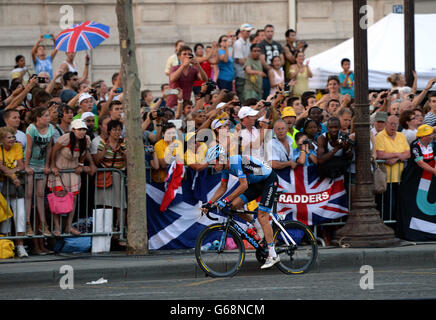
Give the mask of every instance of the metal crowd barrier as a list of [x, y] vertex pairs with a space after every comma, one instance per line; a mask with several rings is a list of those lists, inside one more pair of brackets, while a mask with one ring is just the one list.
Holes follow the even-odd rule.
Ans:
[[[380, 208], [380, 214], [382, 218], [384, 217], [385, 205], [385, 194], [389, 192], [389, 212], [388, 219], [382, 221], [386, 224], [393, 224], [397, 222], [393, 217], [393, 213], [392, 210], [393, 206], [392, 202], [393, 198], [392, 177], [392, 167], [397, 164], [391, 165], [386, 165], [384, 160], [376, 160], [376, 163], [390, 167], [390, 170], [386, 170], [391, 173], [387, 177], [387, 190], [381, 194], [379, 202], [381, 203]], [[334, 221], [313, 226], [314, 236], [325, 246], [324, 240], [318, 236], [318, 229], [322, 227], [329, 226], [337, 226], [344, 225], [346, 222], [347, 216], [343, 217]], [[350, 211], [352, 204], [351, 191], [351, 187], [356, 184], [352, 183], [352, 175], [350, 172], [348, 175], [348, 189], [346, 190], [348, 197], [348, 207]], [[407, 163], [401, 161], [398, 167], [398, 186], [401, 182], [401, 167], [404, 171], [404, 168]]]
[[[81, 223], [88, 223], [93, 215], [94, 210], [102, 208], [113, 209], [113, 217], [116, 217], [116, 209], [105, 204], [97, 206], [95, 201], [97, 192], [103, 192], [103, 200], [107, 197], [114, 199], [114, 188], [110, 191], [106, 191], [106, 188], [98, 189], [96, 185], [97, 173], [92, 178], [87, 174], [81, 174], [81, 192], [77, 195], [76, 206], [74, 212], [73, 226], [79, 229], [78, 225]], [[36, 234], [39, 228], [36, 222], [37, 213], [36, 176], [44, 172], [35, 172], [33, 175], [33, 186], [31, 214], [32, 228], [35, 234], [34, 236], [25, 235], [21, 236], [16, 235], [13, 226], [13, 217], [3, 222], [6, 226], [2, 227], [9, 231], [5, 233], [3, 239], [30, 239], [47, 238], [42, 234]], [[120, 229], [109, 232], [83, 232], [78, 236], [108, 236], [119, 235], [121, 240], [125, 240], [126, 228], [124, 217], [124, 199], [128, 192], [120, 192]], [[50, 211], [46, 197], [49, 192], [46, 181], [44, 189], [44, 206], [46, 221], [49, 222], [49, 228], [52, 233], [53, 230], [53, 215]], [[102, 172], [109, 171], [120, 174], [120, 190], [126, 190], [126, 176], [124, 172], [120, 170], [111, 168], [99, 168], [97, 172]], [[346, 221], [346, 217], [331, 222], [313, 226], [313, 230], [316, 237], [324, 244], [321, 238], [317, 237], [319, 227], [330, 226], [344, 225]], [[156, 182], [165, 182], [161, 179], [157, 180], [152, 179], [152, 168], [146, 165], [146, 180], [149, 184], [152, 180]], [[352, 177], [349, 173], [348, 178], [348, 207], [351, 208], [351, 195]], [[15, 201], [15, 209], [11, 204], [11, 200], [9, 195], [3, 195], [9, 207], [16, 213], [19, 202]], [[390, 211], [388, 218], [384, 223], [395, 223], [392, 211], [392, 202], [389, 206]], [[381, 216], [384, 217], [384, 200], [385, 194], [381, 194]], [[23, 170], [25, 190], [25, 200], [27, 193], [27, 176]], [[388, 190], [384, 193], [389, 192], [391, 202], [392, 200], [392, 185], [388, 183]], [[76, 170], [60, 170], [60, 173], [72, 173]], [[60, 237], [73, 237], [73, 235], [65, 233], [61, 233]], [[61, 231], [63, 221], [66, 217], [60, 216]], [[92, 206], [90, 209], [90, 196], [94, 196]], [[392, 170], [389, 170], [391, 174], [388, 181], [392, 181]], [[399, 174], [399, 178], [401, 178], [400, 170], [402, 166], [398, 166]], [[103, 215], [103, 224], [105, 224], [106, 217]], [[377, 160], [379, 164], [385, 161]], [[86, 208], [83, 214], [82, 207]], [[9, 183], [8, 179], [4, 183]], [[23, 204], [26, 205], [26, 200]]]
[[[97, 173], [109, 171], [120, 175], [120, 193], [119, 198], [120, 208], [120, 223], [119, 230], [114, 230], [113, 221], [109, 222], [113, 229], [109, 232], [94, 232], [87, 230], [79, 235], [80, 237], [91, 236], [108, 236], [119, 235], [120, 240], [125, 240], [126, 238], [124, 215], [124, 210], [127, 209], [124, 205], [124, 198], [127, 194], [126, 189], [126, 176], [124, 172], [120, 170], [112, 168], [98, 168], [98, 171], [92, 177], [85, 173], [81, 173], [81, 187], [77, 196], [75, 207], [73, 212], [74, 218], [72, 222], [72, 226], [79, 230], [80, 224], [85, 225], [85, 229], [90, 229], [90, 224], [95, 222], [93, 218], [96, 209], [112, 209], [113, 216], [116, 220], [116, 213], [117, 209], [106, 204], [106, 199], [115, 199], [115, 188], [111, 187], [111, 191], [106, 188], [97, 188]], [[50, 211], [47, 195], [52, 192], [48, 189], [47, 182], [49, 175], [45, 175], [42, 171], [35, 171], [32, 176], [33, 180], [33, 189], [31, 205], [31, 218], [32, 228], [34, 235], [30, 236], [26, 234], [21, 236], [16, 234], [14, 226], [14, 217], [9, 218], [1, 223], [0, 233], [4, 235], [3, 239], [29, 239], [48, 238], [40, 231], [40, 227], [37, 223], [37, 190], [36, 183], [38, 175], [43, 175], [45, 180], [44, 189], [43, 205], [45, 218], [50, 232], [54, 231], [53, 215]], [[14, 214], [18, 211], [18, 203], [19, 201], [13, 201], [8, 194], [3, 196], [7, 204]], [[26, 199], [28, 192], [28, 175], [23, 171], [19, 173], [24, 178], [24, 209], [27, 213]], [[63, 223], [69, 217], [66, 215], [60, 215], [60, 237], [74, 237], [74, 235], [67, 233], [63, 233]], [[104, 203], [101, 205], [96, 205], [97, 193], [103, 193], [102, 197]], [[74, 169], [68, 170], [60, 170], [60, 173], [75, 173]], [[103, 215], [102, 225], [106, 225], [106, 216]], [[90, 207], [90, 196], [93, 196], [92, 207]], [[69, 182], [69, 178], [64, 178], [63, 183]], [[9, 179], [6, 179], [3, 183], [10, 184]], [[15, 202], [15, 208], [11, 203]], [[55, 237], [52, 233], [51, 237]], [[5, 230], [8, 232], [1, 232]], [[20, 201], [22, 205], [23, 201]]]

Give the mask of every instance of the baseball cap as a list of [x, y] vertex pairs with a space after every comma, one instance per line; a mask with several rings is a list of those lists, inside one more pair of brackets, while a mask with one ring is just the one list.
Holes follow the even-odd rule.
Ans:
[[242, 119], [248, 116], [256, 116], [258, 113], [259, 112], [255, 110], [250, 107], [244, 106], [239, 110], [238, 115], [238, 116], [241, 120]]
[[242, 31], [252, 31], [254, 28], [251, 24], [245, 23], [241, 25], [239, 29]]
[[80, 105], [82, 101], [86, 99], [93, 98], [90, 94], [85, 92], [86, 93], [82, 93], [79, 97], [79, 101], [78, 99], [79, 106]]
[[82, 119], [76, 119], [72, 121], [71, 126], [72, 129], [77, 129], [75, 130], [82, 129], [87, 129], [87, 127], [85, 123]]
[[375, 116], [375, 121], [378, 122], [386, 122], [387, 120], [388, 115], [387, 112], [385, 112], [379, 111], [381, 112], [377, 112]]
[[218, 109], [219, 109], [225, 106], [227, 104], [225, 102], [221, 102], [215, 107]]
[[430, 125], [424, 124], [420, 126], [419, 126], [417, 130], [416, 136], [419, 137], [427, 136], [428, 135], [432, 134], [434, 130], [433, 129]]
[[95, 115], [91, 112], [84, 112], [81, 116], [81, 120], [84, 120], [89, 117], [94, 117]]
[[285, 117], [296, 117], [296, 115], [295, 111], [293, 107], [285, 107], [283, 110], [282, 114], [281, 115], [282, 120]]
[[211, 126], [212, 130], [215, 130], [228, 123], [229, 121], [225, 119], [216, 119], [212, 122]]

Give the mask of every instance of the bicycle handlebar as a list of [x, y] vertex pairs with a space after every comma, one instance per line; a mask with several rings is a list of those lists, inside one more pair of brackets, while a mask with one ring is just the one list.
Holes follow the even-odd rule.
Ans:
[[220, 220], [218, 218], [214, 218], [209, 215], [209, 210], [206, 214], [206, 216], [211, 220], [216, 221]]
[[[205, 214], [207, 217], [209, 219], [213, 221], [217, 221], [219, 220], [218, 218], [214, 218], [209, 215], [211, 209], [212, 210], [216, 208], [218, 207], [215, 205], [211, 207], [210, 208]], [[203, 211], [202, 213], [204, 213]]]

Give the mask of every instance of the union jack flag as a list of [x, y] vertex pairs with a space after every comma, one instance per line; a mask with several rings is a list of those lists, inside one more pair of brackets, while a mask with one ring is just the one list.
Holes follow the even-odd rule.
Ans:
[[96, 22], [91, 21], [87, 21], [83, 23], [78, 25], [74, 25], [70, 28], [66, 29], [59, 33], [56, 39], [55, 44], [55, 49], [69, 52], [76, 52], [84, 50], [89, 50], [97, 46], [106, 39], [110, 37], [110, 27]]
[[348, 214], [348, 197], [344, 187], [344, 180], [343, 176], [336, 179], [325, 178], [321, 180], [314, 166], [298, 166], [295, 170], [286, 169], [276, 171], [279, 177], [279, 189], [283, 192], [280, 196], [277, 202], [277, 213], [285, 216], [285, 220], [297, 220], [307, 225], [315, 225], [328, 222], [335, 219], [342, 217]]

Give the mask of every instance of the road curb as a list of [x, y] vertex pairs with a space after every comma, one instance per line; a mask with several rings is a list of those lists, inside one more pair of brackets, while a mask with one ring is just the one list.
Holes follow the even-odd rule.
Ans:
[[[192, 252], [180, 254], [155, 254], [135, 257], [117, 256], [101, 257], [91, 256], [84, 258], [45, 260], [41, 262], [37, 262], [0, 264], [0, 284], [42, 283], [57, 284], [64, 275], [60, 273], [60, 266], [69, 265], [73, 266], [75, 283], [84, 283], [97, 280], [102, 277], [110, 281], [137, 280], [200, 278], [206, 278], [204, 273], [198, 266]], [[311, 272], [352, 271], [359, 271], [363, 265], [369, 265], [374, 268], [387, 266], [398, 268], [405, 266], [436, 266], [436, 245], [414, 245], [392, 248], [365, 249], [349, 248], [320, 248], [317, 261]], [[282, 274], [277, 268], [269, 270], [260, 270], [260, 264], [253, 254], [247, 253], [243, 267], [237, 275], [248, 275], [253, 276], [265, 274]]]

